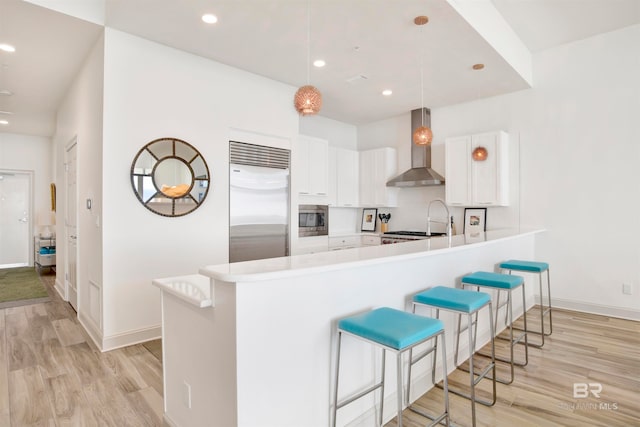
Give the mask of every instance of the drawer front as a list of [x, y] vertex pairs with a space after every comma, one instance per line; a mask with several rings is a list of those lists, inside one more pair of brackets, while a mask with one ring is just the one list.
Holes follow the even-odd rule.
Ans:
[[375, 245], [379, 245], [381, 244], [381, 240], [379, 236], [362, 236], [362, 244], [364, 245], [368, 245], [372, 246]]
[[331, 237], [329, 240], [329, 248], [348, 248], [355, 247], [359, 246], [360, 240], [358, 236], [346, 236], [342, 237]]

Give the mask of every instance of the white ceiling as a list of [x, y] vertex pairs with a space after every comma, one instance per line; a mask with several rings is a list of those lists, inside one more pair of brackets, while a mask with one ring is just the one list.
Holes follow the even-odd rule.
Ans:
[[[424, 51], [424, 104], [429, 107], [437, 107], [528, 88], [528, 84], [450, 5], [478, 0], [310, 0], [310, 27], [307, 26], [307, 0], [105, 0], [105, 25], [295, 86], [307, 83], [307, 32], [309, 27], [311, 60], [321, 56], [328, 63], [322, 70], [310, 66], [310, 82], [323, 92], [323, 116], [349, 123], [360, 124], [398, 115], [420, 107], [420, 57]], [[0, 125], [0, 131], [51, 136], [54, 132], [55, 111], [74, 76], [101, 33], [102, 27], [19, 0], [0, 0], [0, 43], [10, 43], [18, 49], [13, 53], [0, 52], [0, 88], [15, 92], [11, 97], [0, 95], [0, 111], [11, 111], [12, 115], [0, 114], [0, 119], [9, 119], [10, 125]], [[640, 22], [640, 0], [490, 0], [530, 51], [534, 52]], [[215, 13], [220, 21], [213, 26], [204, 25], [199, 18], [205, 12]], [[430, 23], [423, 27], [414, 26], [413, 18], [418, 15], [429, 15]], [[487, 65], [484, 70], [475, 73], [470, 67], [479, 61]], [[382, 97], [381, 90], [393, 89], [392, 97]]]

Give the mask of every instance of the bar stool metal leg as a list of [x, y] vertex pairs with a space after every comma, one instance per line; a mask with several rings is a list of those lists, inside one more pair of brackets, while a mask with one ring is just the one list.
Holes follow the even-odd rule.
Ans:
[[[425, 352], [415, 360], [412, 359], [412, 348], [409, 352], [409, 372], [410, 374], [412, 365], [416, 363], [427, 355], [433, 352], [432, 369], [432, 382], [435, 386], [435, 372], [437, 357], [438, 337], [435, 337], [433, 347]], [[446, 351], [446, 342], [444, 342], [441, 345], [442, 360], [443, 384], [442, 388], [444, 393], [444, 401], [445, 407], [448, 413], [449, 404], [448, 393], [449, 392], [447, 376]], [[432, 425], [438, 424], [440, 422], [436, 418], [412, 405], [409, 405], [410, 391], [411, 376], [409, 375], [407, 383], [406, 401], [408, 409], [420, 415], [433, 421]], [[444, 334], [441, 336], [443, 342], [444, 341]], [[447, 425], [449, 425], [449, 419], [447, 419]]]
[[340, 368], [340, 360], [342, 336], [343, 332], [339, 330], [336, 350], [337, 354], [336, 366], [334, 378], [333, 409], [332, 426], [335, 427], [337, 420], [337, 410], [347, 405], [380, 387], [381, 396], [378, 417], [379, 426], [383, 424], [384, 391], [385, 377], [385, 348], [381, 349], [382, 358], [381, 359], [381, 378], [379, 382], [366, 389], [361, 392], [350, 397], [339, 403], [338, 402], [338, 383]]
[[[545, 310], [543, 314], [549, 313], [549, 333], [544, 333], [544, 328], [543, 330], [543, 334], [547, 336], [549, 336], [553, 333], [552, 316], [551, 292], [550, 283], [550, 268], [548, 268], [547, 271], [547, 277], [548, 299], [548, 306]], [[542, 277], [540, 277], [540, 282], [542, 279]], [[541, 297], [541, 304], [542, 302], [542, 295]]]
[[[385, 375], [385, 364], [386, 352], [390, 351], [396, 355], [397, 380], [397, 420], [398, 426], [402, 427], [403, 395], [402, 357], [405, 352], [411, 352], [414, 347], [434, 339], [436, 344], [427, 352], [431, 353], [437, 344], [437, 340], [444, 337], [444, 325], [439, 320], [424, 317], [394, 309], [384, 307], [340, 320], [338, 324], [338, 341], [336, 347], [337, 352], [332, 413], [332, 426], [336, 427], [338, 410], [360, 398], [380, 388], [380, 397], [378, 425], [382, 425], [384, 414], [383, 410]], [[382, 371], [380, 381], [338, 402], [341, 343], [344, 333], [352, 336], [382, 349], [382, 358], [381, 365]], [[444, 377], [444, 412], [437, 416], [431, 416], [420, 411], [414, 411], [433, 420], [430, 426], [438, 424], [444, 421], [448, 427], [450, 420], [448, 394], [448, 384], [446, 378], [446, 347], [442, 346]]]
[[[469, 392], [448, 388], [453, 393], [471, 400], [472, 424], [476, 426], [476, 413], [475, 402], [488, 406], [494, 405], [496, 401], [496, 378], [495, 365], [494, 330], [493, 313], [490, 296], [485, 293], [480, 293], [459, 289], [437, 286], [413, 296], [413, 312], [415, 313], [417, 306], [421, 305], [435, 309], [435, 318], [439, 319], [440, 309], [458, 314], [458, 320], [454, 361], [458, 364], [460, 334], [468, 329], [469, 355]], [[491, 350], [492, 359], [491, 363], [487, 364], [481, 372], [476, 372], [473, 357], [475, 350], [477, 338], [477, 329], [478, 311], [487, 307], [489, 315]], [[492, 379], [492, 400], [478, 399], [474, 388], [483, 378]], [[462, 314], [467, 314], [467, 327], [462, 330]], [[435, 358], [432, 367], [432, 380], [435, 385]], [[411, 359], [410, 366], [421, 358]], [[487, 376], [492, 370], [492, 377]]]
[[[524, 285], [524, 281], [521, 277], [495, 273], [483, 272], [477, 272], [463, 277], [462, 282], [463, 288], [470, 287], [474, 287], [479, 291], [481, 287], [490, 288], [499, 292], [496, 298], [496, 323], [495, 330], [497, 334], [497, 320], [500, 307], [506, 306], [506, 324], [509, 330], [509, 336], [506, 340], [510, 341], [509, 352], [510, 358], [495, 356], [495, 360], [501, 361], [509, 364], [510, 371], [510, 375], [508, 379], [502, 378], [496, 378], [497, 381], [504, 384], [511, 384], [515, 378], [514, 366], [526, 366], [528, 363], [528, 339], [526, 330], [527, 326], [526, 309], [526, 297]], [[512, 292], [520, 287], [522, 293], [524, 329], [519, 336], [514, 337], [513, 316], [513, 307]], [[524, 348], [524, 361], [515, 361], [514, 347], [518, 344], [523, 344]], [[500, 305], [500, 294], [503, 290], [507, 292], [507, 303]], [[478, 352], [478, 354], [483, 356], [488, 357], [489, 355]], [[497, 339], [505, 339], [499, 335], [495, 335]]]
[[[553, 330], [552, 321], [552, 310], [550, 280], [550, 269], [548, 263], [542, 262], [515, 260], [509, 260], [500, 264], [501, 271], [507, 270], [510, 275], [513, 271], [517, 271], [537, 274], [538, 276], [540, 299], [540, 330], [527, 330], [528, 334], [540, 335], [540, 343], [529, 342], [529, 346], [539, 348], [543, 348], [545, 341], [545, 336], [551, 335]], [[547, 304], [545, 305], [545, 299], [543, 289], [544, 287], [542, 282], [544, 273], [546, 273], [547, 289]], [[545, 317], [549, 315], [549, 330], [546, 332], [545, 323]], [[515, 328], [521, 330], [521, 328]]]

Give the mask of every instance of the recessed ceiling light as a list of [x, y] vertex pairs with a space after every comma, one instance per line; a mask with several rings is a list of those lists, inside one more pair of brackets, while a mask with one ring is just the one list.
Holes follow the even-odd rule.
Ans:
[[484, 69], [485, 65], [481, 63], [476, 63], [478, 64], [474, 64], [472, 67], [473, 70], [480, 70]]
[[389, 96], [393, 94], [392, 90], [388, 89], [386, 89], [382, 91], [382, 95], [387, 96]]
[[313, 63], [314, 66], [320, 68], [325, 66], [326, 64], [326, 62], [324, 60], [320, 59], [316, 60]]
[[8, 125], [9, 123], [9, 121], [2, 119], [0, 121], [0, 125]]
[[7, 44], [0, 44], [0, 50], [7, 52], [15, 52], [15, 47], [11, 45]]
[[213, 24], [217, 22], [218, 20], [217, 16], [209, 13], [202, 15], [202, 21], [208, 24]]

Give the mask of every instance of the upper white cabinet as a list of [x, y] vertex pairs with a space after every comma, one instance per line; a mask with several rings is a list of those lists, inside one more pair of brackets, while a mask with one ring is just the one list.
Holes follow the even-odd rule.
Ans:
[[330, 147], [329, 150], [329, 204], [338, 207], [357, 207], [359, 198], [359, 152], [352, 150]]
[[387, 187], [386, 183], [396, 175], [397, 171], [396, 150], [392, 148], [387, 147], [383, 148], [364, 151], [360, 152], [359, 189], [360, 187], [360, 206], [374, 206], [393, 207], [397, 206], [397, 202], [398, 188], [391, 187]]
[[[508, 166], [509, 162], [508, 151], [508, 135], [502, 131], [497, 131], [479, 134], [449, 138], [445, 142], [446, 153], [445, 157], [446, 173], [446, 200], [448, 205], [455, 206], [505, 206], [509, 204], [508, 195]], [[477, 147], [484, 147], [487, 153], [486, 160], [474, 160], [472, 154]]]
[[327, 197], [329, 184], [328, 183], [328, 141], [303, 135], [299, 135], [296, 142], [297, 146], [295, 151], [297, 152], [295, 170], [296, 184], [300, 195], [316, 196]]

